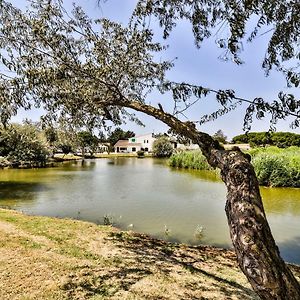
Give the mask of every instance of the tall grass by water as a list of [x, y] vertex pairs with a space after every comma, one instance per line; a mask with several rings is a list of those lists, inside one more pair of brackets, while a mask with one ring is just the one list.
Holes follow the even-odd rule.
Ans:
[[250, 150], [249, 153], [252, 157], [252, 163], [253, 165], [260, 184], [265, 186], [284, 187], [300, 187], [300, 148], [295, 146], [284, 149], [279, 148], [272, 146], [273, 147], [261, 148], [255, 148]]
[[[252, 163], [259, 181], [259, 184], [264, 186], [283, 187], [300, 187], [300, 147], [295, 146], [283, 149], [273, 146], [269, 147], [261, 147], [252, 149], [248, 151], [252, 158]], [[196, 150], [194, 151], [185, 151], [174, 153], [169, 159], [168, 163], [171, 167], [201, 170], [212, 170], [200, 150]]]
[[172, 154], [168, 161], [168, 164], [172, 167], [188, 169], [203, 170], [212, 170], [206, 159], [199, 149], [194, 151], [182, 151]]

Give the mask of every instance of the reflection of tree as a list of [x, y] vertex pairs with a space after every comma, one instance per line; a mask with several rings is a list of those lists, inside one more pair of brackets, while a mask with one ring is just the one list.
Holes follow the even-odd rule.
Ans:
[[15, 182], [7, 181], [0, 181], [0, 206], [14, 206], [20, 202], [21, 201], [26, 201], [26, 202], [30, 201], [34, 201], [36, 197], [36, 193], [41, 191], [45, 191], [47, 189], [46, 186], [41, 183], [37, 182], [31, 182], [19, 181]]

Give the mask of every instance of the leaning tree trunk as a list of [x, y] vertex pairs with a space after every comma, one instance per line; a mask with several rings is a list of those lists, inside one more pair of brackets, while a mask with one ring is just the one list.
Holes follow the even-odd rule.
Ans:
[[221, 170], [221, 176], [227, 188], [227, 193], [226, 212], [232, 241], [237, 257], [239, 265], [257, 294], [263, 299], [273, 300], [300, 299], [300, 285], [280, 256], [279, 250], [276, 245], [266, 218], [259, 190], [258, 182], [253, 167], [250, 163], [247, 156], [239, 151], [223, 151], [219, 153], [221, 151], [213, 151], [220, 159], [218, 165]]
[[148, 114], [165, 123], [176, 132], [190, 138], [194, 143], [198, 144], [202, 152], [206, 157], [211, 166], [220, 168], [221, 172], [221, 176], [227, 188], [227, 193], [226, 212], [232, 241], [240, 268], [246, 276], [255, 292], [258, 294], [261, 299], [272, 300], [300, 300], [300, 285], [295, 278], [283, 260], [280, 256], [279, 250], [276, 245], [266, 218], [260, 194], [258, 182], [253, 167], [250, 162], [250, 156], [243, 153], [238, 149], [230, 150], [226, 150], [208, 134], [197, 131], [193, 123], [189, 122], [183, 122], [171, 115], [149, 105], [123, 98], [117, 100], [113, 105], [131, 108], [138, 111]]

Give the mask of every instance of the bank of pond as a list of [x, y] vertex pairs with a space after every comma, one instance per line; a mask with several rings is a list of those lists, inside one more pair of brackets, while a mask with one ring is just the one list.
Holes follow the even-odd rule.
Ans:
[[[144, 233], [163, 239], [193, 245], [205, 244], [230, 248], [231, 244], [226, 217], [224, 210], [226, 195], [226, 188], [215, 171], [178, 169], [170, 168], [165, 160], [150, 158], [139, 159], [135, 158], [114, 157], [95, 160], [73, 161], [61, 163], [54, 168], [22, 169], [6, 169], [0, 170], [0, 207], [22, 211], [28, 214], [85, 220], [100, 224], [112, 224], [121, 229]], [[273, 188], [260, 187], [267, 216], [270, 226], [284, 258], [289, 262], [300, 263], [300, 238], [299, 234], [300, 222], [300, 189], [294, 188]]]
[[[251, 156], [251, 161], [253, 165], [260, 185], [264, 186], [281, 187], [300, 187], [300, 148], [295, 146], [281, 149], [277, 147], [272, 146], [270, 147], [264, 147], [254, 148], [247, 151]], [[200, 150], [196, 150], [194, 151], [180, 151], [173, 154], [168, 161], [169, 166], [176, 168], [203, 170], [212, 170]]]

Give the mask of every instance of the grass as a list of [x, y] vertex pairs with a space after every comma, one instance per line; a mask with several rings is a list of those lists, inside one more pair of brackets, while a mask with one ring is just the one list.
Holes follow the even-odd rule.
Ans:
[[[247, 151], [252, 157], [251, 161], [253, 165], [260, 185], [278, 187], [300, 187], [300, 147], [291, 146], [291, 147], [282, 149], [274, 146], [266, 147], [255, 148]], [[168, 163], [171, 167], [200, 170], [211, 170], [211, 168], [208, 164], [206, 159], [202, 154], [200, 150], [191, 151], [179, 152], [172, 155], [169, 160]]]
[[1, 249], [0, 266], [0, 299], [104, 299], [242, 299], [246, 300], [257, 299], [244, 276], [237, 266], [234, 254], [228, 250], [204, 246], [190, 246], [174, 244], [159, 240], [153, 239], [146, 235], [120, 231], [111, 226], [99, 226], [84, 221], [27, 216], [17, 212], [0, 209], [0, 245]]
[[283, 149], [272, 146], [273, 147], [259, 148], [255, 148], [249, 151], [249, 152], [252, 157], [252, 163], [254, 167], [256, 174], [261, 185], [279, 187], [300, 187], [300, 148], [294, 146], [287, 148]]
[[168, 161], [168, 164], [172, 167], [188, 169], [203, 170], [212, 170], [206, 159], [203, 155], [200, 150], [197, 150], [193, 151], [182, 151], [172, 154]]

